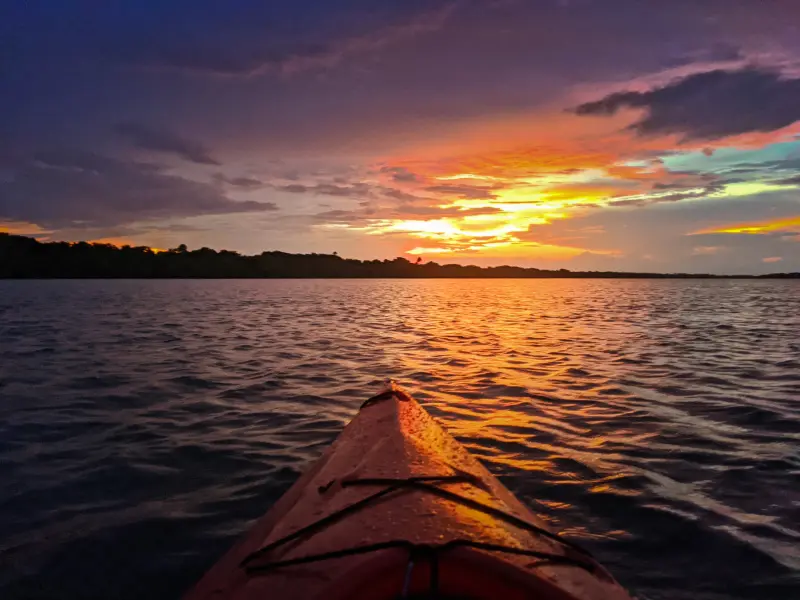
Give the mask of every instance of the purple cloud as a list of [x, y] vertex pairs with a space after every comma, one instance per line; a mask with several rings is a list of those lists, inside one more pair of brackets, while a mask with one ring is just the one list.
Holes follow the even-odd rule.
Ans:
[[642, 135], [682, 134], [686, 140], [707, 140], [751, 132], [769, 132], [788, 126], [800, 119], [800, 79], [784, 76], [776, 71], [758, 67], [749, 67], [735, 71], [717, 70], [694, 74], [646, 92], [616, 92], [596, 101], [584, 103], [572, 109], [577, 115], [612, 115], [625, 108], [645, 109], [645, 116], [632, 125], [631, 129]]
[[133, 122], [122, 122], [116, 128], [117, 132], [130, 140], [134, 146], [141, 149], [165, 153], [174, 154], [186, 161], [204, 165], [220, 165], [221, 163], [211, 156], [209, 151], [201, 143], [184, 138], [173, 132], [167, 130]]
[[12, 169], [10, 178], [0, 180], [0, 219], [29, 222], [51, 227], [88, 226], [109, 226], [148, 220], [216, 214], [272, 211], [277, 210], [276, 204], [251, 201], [241, 202], [230, 200], [215, 185], [203, 183], [163, 172], [158, 165], [118, 160], [96, 154], [78, 151], [52, 151], [37, 153], [34, 158], [17, 165]]

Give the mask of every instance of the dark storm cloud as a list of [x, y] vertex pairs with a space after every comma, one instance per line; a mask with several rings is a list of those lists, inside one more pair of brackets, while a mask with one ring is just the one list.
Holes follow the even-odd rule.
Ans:
[[204, 165], [220, 165], [219, 161], [212, 157], [208, 149], [198, 142], [187, 139], [173, 132], [164, 129], [133, 122], [124, 122], [117, 125], [116, 129], [118, 133], [126, 137], [139, 149], [174, 154], [187, 161]]
[[0, 180], [0, 218], [35, 223], [42, 226], [63, 227], [78, 225], [99, 226], [119, 225], [136, 221], [215, 214], [270, 211], [277, 209], [273, 203], [236, 202], [229, 199], [214, 185], [202, 183], [166, 173], [157, 165], [119, 160], [92, 153], [77, 151], [38, 152], [34, 158], [17, 165], [11, 171], [11, 177]]
[[683, 134], [685, 140], [713, 139], [751, 132], [768, 132], [788, 126], [800, 119], [800, 80], [784, 76], [775, 71], [757, 67], [750, 67], [734, 71], [718, 70], [694, 74], [661, 87], [644, 92], [617, 92], [599, 100], [578, 105], [573, 111], [579, 115], [612, 115], [624, 108], [643, 109], [647, 112], [642, 119], [632, 125], [632, 129], [642, 135]]

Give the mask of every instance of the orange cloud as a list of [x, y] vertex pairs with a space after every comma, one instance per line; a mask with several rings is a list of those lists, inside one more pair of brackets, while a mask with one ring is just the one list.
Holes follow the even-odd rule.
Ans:
[[46, 239], [46, 236], [52, 232], [50, 230], [46, 230], [37, 225], [32, 223], [13, 221], [0, 221], [0, 232], [12, 234], [39, 238], [42, 239]]
[[[453, 211], [447, 215], [424, 217], [418, 209], [413, 213], [407, 205], [408, 218], [404, 218], [401, 211], [371, 207], [372, 215], [349, 227], [375, 235], [400, 234], [436, 242], [428, 245], [409, 244], [411, 254], [444, 254], [455, 257], [480, 255], [489, 257], [506, 256], [517, 258], [567, 258], [584, 253], [586, 249], [572, 243], [545, 242], [530, 235], [530, 227], [571, 218], [594, 206], [605, 206], [617, 200], [631, 197], [637, 202], [674, 195], [684, 187], [708, 184], [708, 179], [683, 173], [671, 173], [657, 157], [630, 163], [645, 150], [654, 156], [664, 149], [664, 141], [642, 140], [632, 143], [630, 134], [615, 131], [606, 122], [588, 126], [574, 116], [553, 113], [537, 119], [536, 145], [515, 145], [521, 123], [515, 122], [513, 128], [494, 122], [495, 129], [483, 130], [484, 135], [473, 140], [474, 132], [465, 134], [460, 152], [444, 156], [430, 156], [430, 148], [422, 148], [416, 157], [408, 156], [387, 161], [377, 172], [378, 181], [416, 199], [416, 203]], [[655, 182], [674, 185], [674, 190], [654, 189]]]
[[692, 255], [697, 256], [715, 255], [727, 249], [722, 246], [697, 246], [692, 249]]
[[[731, 196], [744, 196], [784, 189], [776, 185], [743, 181], [725, 183], [713, 172], [671, 171], [660, 157], [676, 152], [702, 152], [709, 156], [721, 147], [759, 147], [790, 135], [789, 129], [764, 134], [754, 133], [712, 141], [687, 142], [677, 135], [639, 136], [627, 127], [641, 118], [641, 110], [622, 110], [612, 117], [594, 118], [565, 113], [562, 105], [551, 109], [489, 117], [466, 124], [421, 145], [410, 145], [397, 155], [385, 159], [371, 175], [384, 190], [391, 189], [394, 199], [403, 198], [403, 204], [371, 200], [368, 210], [361, 211], [356, 221], [336, 225], [374, 235], [408, 236], [408, 252], [414, 255], [474, 256], [528, 258], [567, 257], [589, 251], [580, 236], [555, 240], [540, 239], [535, 227], [584, 215], [588, 210], [613, 206], [638, 206], [658, 202], [672, 202]], [[709, 254], [711, 246], [699, 246], [697, 253]]]
[[769, 220], [712, 227], [693, 232], [687, 235], [720, 234], [750, 234], [755, 235], [786, 231], [791, 232], [796, 230], [800, 230], [800, 216]]

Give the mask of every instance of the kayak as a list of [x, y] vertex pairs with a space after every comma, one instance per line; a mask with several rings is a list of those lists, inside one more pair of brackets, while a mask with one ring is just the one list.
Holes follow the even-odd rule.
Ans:
[[255, 525], [186, 595], [184, 600], [387, 600], [401, 598], [451, 599], [630, 600], [630, 596], [587, 550], [551, 531], [408, 394], [394, 386], [366, 401], [356, 416], [323, 454]]

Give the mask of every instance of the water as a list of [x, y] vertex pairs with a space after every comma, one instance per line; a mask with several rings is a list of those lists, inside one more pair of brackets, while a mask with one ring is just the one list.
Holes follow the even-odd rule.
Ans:
[[174, 598], [191, 585], [315, 458], [387, 375], [400, 381], [518, 495], [553, 526], [589, 547], [635, 594], [648, 599], [800, 598], [800, 283], [788, 281], [438, 280], [370, 280], [362, 281], [0, 281], [0, 598]]

